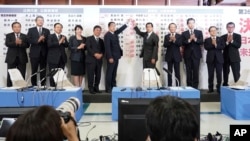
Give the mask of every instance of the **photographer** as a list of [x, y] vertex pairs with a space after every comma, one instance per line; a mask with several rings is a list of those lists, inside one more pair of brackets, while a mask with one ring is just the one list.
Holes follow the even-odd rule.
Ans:
[[[77, 134], [76, 122], [73, 120], [73, 116], [66, 124], [65, 122], [58, 112], [53, 107], [47, 106], [42, 106], [40, 107], [39, 107], [29, 111], [23, 115], [20, 116], [11, 127], [8, 132], [6, 139], [6, 141], [63, 141], [64, 139], [64, 135], [68, 140], [69, 141], [79, 141], [79, 138]], [[72, 112], [71, 115], [73, 115]]]

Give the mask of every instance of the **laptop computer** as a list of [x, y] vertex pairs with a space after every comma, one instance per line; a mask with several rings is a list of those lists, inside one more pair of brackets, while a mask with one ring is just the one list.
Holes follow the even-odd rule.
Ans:
[[0, 141], [1, 141], [1, 139], [6, 137], [9, 129], [13, 124], [14, 123], [16, 119], [14, 118], [3, 118], [1, 122], [0, 129]]

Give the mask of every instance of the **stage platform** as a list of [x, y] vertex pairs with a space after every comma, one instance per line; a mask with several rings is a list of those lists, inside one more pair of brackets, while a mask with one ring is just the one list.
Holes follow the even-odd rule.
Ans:
[[[101, 92], [103, 93], [91, 94], [90, 94], [88, 90], [85, 90], [83, 93], [83, 102], [86, 103], [111, 103], [112, 96], [110, 95], [112, 94], [107, 93], [104, 91]], [[200, 90], [201, 95], [200, 96], [200, 101], [203, 102], [220, 102], [220, 95], [216, 92], [210, 93], [206, 93], [209, 91], [202, 89], [204, 90]]]

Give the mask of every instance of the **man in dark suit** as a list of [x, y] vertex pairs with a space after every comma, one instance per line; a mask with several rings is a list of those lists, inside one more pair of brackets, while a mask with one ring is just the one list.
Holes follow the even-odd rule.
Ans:
[[[170, 23], [169, 25], [169, 29], [170, 33], [166, 35], [165, 35], [163, 47], [167, 48], [165, 56], [165, 61], [166, 61], [168, 65], [168, 69], [172, 74], [173, 68], [174, 65], [175, 76], [178, 80], [179, 82], [176, 82], [176, 86], [177, 84], [180, 86], [180, 63], [182, 59], [181, 53], [180, 52], [180, 48], [182, 44], [182, 39], [180, 34], [176, 33], [177, 25], [174, 23]], [[169, 74], [168, 75], [168, 86], [172, 86], [172, 78], [171, 74]]]
[[102, 63], [103, 56], [105, 52], [104, 46], [104, 42], [100, 37], [100, 36], [102, 29], [99, 25], [95, 25], [97, 26], [94, 26], [93, 31], [94, 35], [88, 37], [86, 43], [87, 54], [86, 57], [86, 63], [88, 67], [87, 66], [88, 84], [89, 91], [91, 94], [100, 93], [101, 93], [99, 89], [99, 85], [101, 77], [101, 73]]
[[189, 29], [188, 30], [183, 32], [182, 35], [182, 40], [184, 48], [184, 58], [186, 70], [187, 82], [187, 86], [190, 86], [194, 88], [198, 89], [199, 81], [199, 70], [200, 60], [202, 56], [201, 51], [201, 46], [203, 43], [203, 35], [201, 31], [199, 30], [194, 29], [195, 23], [195, 19], [191, 18], [187, 19], [187, 25]]
[[214, 70], [216, 70], [217, 86], [216, 84], [217, 92], [220, 93], [220, 89], [222, 78], [222, 69], [223, 63], [224, 61], [222, 52], [225, 46], [224, 42], [223, 42], [222, 38], [218, 37], [217, 34], [217, 28], [214, 26], [210, 26], [209, 29], [210, 37], [206, 39], [205, 38], [204, 47], [207, 51], [207, 55], [206, 60], [208, 71], [208, 86], [209, 90], [208, 93], [212, 93], [213, 92], [214, 84], [213, 86], [214, 76]]
[[228, 86], [228, 78], [230, 70], [229, 68], [231, 65], [232, 73], [233, 71], [234, 82], [236, 82], [239, 80], [240, 76], [240, 64], [241, 60], [239, 52], [239, 48], [241, 47], [241, 35], [236, 33], [234, 33], [235, 25], [233, 22], [229, 22], [226, 26], [228, 33], [222, 36], [223, 39], [226, 45], [225, 46], [223, 53], [224, 58], [223, 71], [223, 80], [224, 78], [223, 86]]
[[150, 23], [146, 23], [146, 32], [141, 32], [137, 26], [134, 27], [136, 33], [142, 37], [143, 37], [143, 42], [142, 51], [140, 57], [143, 57], [143, 68], [155, 68], [157, 60], [158, 60], [158, 45], [159, 39], [158, 35], [156, 35], [153, 31], [153, 24], [149, 22]]
[[[8, 48], [6, 56], [5, 63], [7, 63], [7, 69], [17, 68], [20, 72], [24, 79], [25, 79], [26, 68], [26, 64], [28, 61], [26, 50], [29, 46], [28, 39], [26, 35], [22, 33], [20, 33], [21, 29], [21, 24], [18, 22], [13, 22], [12, 24], [12, 28], [13, 32], [6, 35], [6, 39], [5, 44]], [[11, 83], [9, 72], [7, 75], [7, 87], [11, 87], [12, 85], [12, 81]]]
[[[42, 79], [44, 78], [46, 74], [47, 54], [48, 49], [47, 46], [47, 40], [50, 33], [50, 31], [46, 28], [43, 27], [44, 19], [42, 16], [37, 16], [35, 20], [36, 24], [36, 26], [29, 29], [27, 35], [29, 39], [30, 47], [30, 55], [29, 53], [31, 65], [31, 70], [32, 74], [38, 72], [38, 66], [40, 69], [40, 79]], [[35, 86], [37, 85], [37, 75], [33, 75], [35, 76], [32, 76], [31, 81], [32, 85]], [[40, 83], [43, 85], [45, 84], [45, 81], [44, 81]]]
[[116, 24], [113, 22], [109, 22], [108, 25], [109, 30], [104, 36], [105, 53], [107, 61], [106, 81], [106, 92], [111, 93], [112, 88], [116, 86], [116, 77], [119, 60], [123, 54], [121, 47], [120, 47], [118, 34], [119, 34], [124, 30], [125, 30], [127, 26], [125, 23], [123, 26], [116, 30]]
[[[55, 33], [48, 36], [48, 52], [47, 59], [49, 67], [50, 72], [51, 71], [56, 68], [59, 68], [64, 69], [65, 65], [67, 61], [67, 57], [65, 52], [65, 48], [69, 47], [68, 46], [68, 42], [66, 36], [62, 35], [61, 35], [63, 27], [64, 26], [60, 23], [55, 23], [54, 26], [54, 31]], [[52, 76], [50, 79], [50, 84], [51, 86], [55, 86], [55, 83]]]

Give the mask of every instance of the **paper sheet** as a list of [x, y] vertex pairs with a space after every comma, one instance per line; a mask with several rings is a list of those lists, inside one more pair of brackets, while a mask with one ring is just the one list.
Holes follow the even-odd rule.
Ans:
[[27, 83], [22, 76], [19, 70], [15, 68], [13, 69], [8, 69], [9, 75], [10, 73], [10, 78], [12, 82], [13, 87], [22, 88], [22, 87], [26, 87], [27, 85]]

